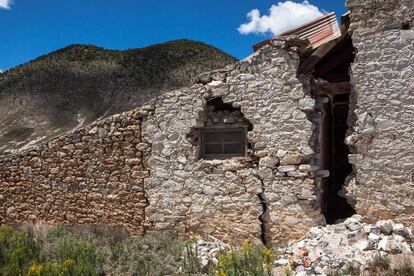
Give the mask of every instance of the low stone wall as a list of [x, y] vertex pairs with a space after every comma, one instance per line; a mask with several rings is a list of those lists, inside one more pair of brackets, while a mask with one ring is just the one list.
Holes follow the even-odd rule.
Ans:
[[149, 154], [150, 145], [141, 141], [141, 124], [148, 112], [144, 110], [135, 110], [130, 112], [119, 114], [97, 122], [85, 128], [55, 139], [28, 152], [16, 155], [0, 162], [0, 223], [10, 223], [28, 221], [43, 221], [49, 223], [100, 224], [110, 224], [123, 225], [133, 233], [140, 234], [144, 233], [143, 225], [145, 208], [147, 204], [143, 187], [143, 179], [149, 176], [146, 166], [145, 161]]

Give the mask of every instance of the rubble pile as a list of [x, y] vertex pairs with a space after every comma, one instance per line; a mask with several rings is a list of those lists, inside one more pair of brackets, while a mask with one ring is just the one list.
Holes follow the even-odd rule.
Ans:
[[218, 253], [223, 252], [225, 252], [231, 250], [230, 246], [224, 243], [218, 239], [212, 236], [208, 235], [205, 239], [201, 240], [198, 240], [194, 245], [193, 249], [196, 253], [196, 255], [200, 260], [201, 265], [203, 268], [206, 267], [211, 264], [217, 264], [218, 262]]
[[346, 265], [350, 264], [364, 268], [375, 256], [382, 255], [411, 254], [414, 249], [413, 238], [411, 230], [398, 223], [388, 220], [379, 221], [374, 224], [369, 224], [363, 223], [361, 215], [355, 215], [339, 224], [322, 227], [313, 227], [304, 237], [290, 245], [280, 251], [280, 258], [275, 263], [276, 268], [290, 266], [295, 273], [300, 276], [309, 275], [327, 275], [330, 271], [342, 268]]

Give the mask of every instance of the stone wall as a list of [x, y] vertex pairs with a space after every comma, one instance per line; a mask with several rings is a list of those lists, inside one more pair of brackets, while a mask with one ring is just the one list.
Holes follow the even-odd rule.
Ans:
[[[154, 116], [143, 122], [143, 140], [152, 144], [151, 154], [148, 165], [151, 169], [151, 177], [145, 180], [145, 189], [149, 203], [145, 216], [154, 231], [175, 230], [182, 233], [195, 234], [209, 233], [225, 241], [238, 242], [247, 239], [272, 243], [282, 242], [299, 237], [311, 226], [325, 223], [318, 204], [319, 187], [315, 179], [314, 148], [318, 148], [314, 136], [314, 125], [307, 117], [312, 117], [315, 101], [309, 96], [310, 90], [307, 80], [298, 80], [297, 71], [299, 64], [298, 45], [291, 45], [292, 41], [278, 40], [242, 61], [224, 69], [201, 75], [198, 84], [186, 89], [166, 93], [156, 99]], [[207, 101], [218, 97], [241, 111], [245, 119], [253, 125], [248, 134], [249, 150], [246, 158], [235, 158], [224, 160], [201, 160], [198, 149], [197, 130], [209, 125], [210, 117], [206, 109]]]
[[[238, 243], [246, 239], [269, 244], [281, 243], [301, 237], [310, 227], [326, 223], [320, 207], [322, 197], [320, 179], [328, 175], [319, 169], [320, 146], [318, 139], [320, 132], [320, 115], [311, 92], [311, 80], [297, 73], [304, 42], [290, 37], [275, 40], [245, 60], [200, 76], [197, 84], [190, 87], [165, 93], [151, 101], [146, 107], [114, 116], [72, 133], [55, 139], [31, 151], [0, 161], [0, 219], [2, 223], [38, 220], [55, 223], [108, 224], [124, 225], [134, 233], [173, 230], [182, 234], [197, 235], [211, 234], [224, 241]], [[413, 1], [347, 1], [351, 12], [351, 32], [356, 54], [351, 73], [352, 91], [347, 142], [353, 151], [349, 159], [355, 169], [346, 188], [348, 200], [355, 206], [357, 212], [370, 220], [394, 218], [398, 221], [414, 224], [413, 170], [414, 166], [414, 99], [413, 72], [414, 56]], [[212, 127], [227, 128], [242, 127], [247, 130], [247, 156], [212, 160], [202, 159], [200, 153], [200, 130]], [[218, 99], [228, 110], [217, 110], [208, 104]]]
[[148, 112], [144, 110], [136, 110], [119, 114], [97, 122], [85, 128], [55, 139], [28, 152], [22, 153], [0, 161], [0, 223], [40, 221], [51, 223], [98, 224], [111, 224], [122, 225], [134, 233], [140, 234], [144, 233], [144, 210], [147, 204], [143, 188], [143, 179], [149, 176], [145, 162], [149, 152], [150, 145], [141, 141], [141, 124]]
[[[300, 50], [305, 44], [294, 37], [275, 41], [247, 59], [220, 70], [201, 75], [197, 84], [191, 87], [166, 93], [152, 101], [145, 110], [136, 110], [116, 115], [70, 134], [55, 139], [40, 147], [0, 162], [0, 192], [2, 203], [0, 210], [1, 222], [42, 221], [55, 223], [110, 224], [124, 225], [133, 232], [173, 230], [183, 234], [198, 235], [211, 234], [225, 241], [237, 243], [246, 239], [272, 244], [298, 238], [312, 226], [323, 224], [324, 219], [320, 212], [319, 200], [317, 124], [315, 100], [311, 98], [309, 80], [297, 78]], [[200, 160], [199, 130], [205, 127], [241, 127], [246, 128], [248, 145], [246, 157], [236, 157], [223, 160]], [[219, 111], [206, 103], [217, 98], [231, 110]]]
[[350, 161], [354, 168], [354, 173], [347, 188], [348, 198], [355, 206], [358, 213], [370, 220], [389, 218], [395, 218], [397, 221], [414, 224], [414, 84], [414, 2], [410, 0], [400, 0], [396, 1], [384, 0], [348, 0], [347, 5], [351, 12], [351, 24], [350, 29], [354, 46], [356, 50], [356, 57], [351, 70], [353, 89], [351, 95], [351, 110], [348, 125], [352, 126], [346, 141], [351, 147]]

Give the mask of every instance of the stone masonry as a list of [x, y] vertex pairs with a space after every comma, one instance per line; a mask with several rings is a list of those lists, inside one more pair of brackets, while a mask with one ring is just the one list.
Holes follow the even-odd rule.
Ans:
[[0, 162], [0, 177], [1, 181], [0, 190], [0, 223], [45, 221], [51, 223], [94, 224], [106, 224], [123, 225], [133, 232], [138, 233], [143, 233], [144, 209], [147, 204], [144, 194], [143, 185], [143, 178], [150, 176], [145, 167], [145, 159], [148, 155], [149, 145], [141, 141], [141, 121], [148, 112], [140, 109], [116, 115], [95, 123], [85, 128], [52, 140], [46, 144], [22, 154], [16, 155]]
[[353, 43], [356, 50], [356, 57], [351, 70], [353, 89], [351, 93], [351, 110], [348, 125], [351, 126], [347, 140], [352, 152], [349, 159], [354, 168], [354, 174], [347, 188], [349, 200], [355, 205], [357, 213], [370, 220], [393, 218], [397, 221], [414, 225], [414, 81], [414, 32], [412, 28], [414, 24], [414, 2], [409, 0], [391, 1], [386, 0], [368, 1], [350, 1], [347, 4], [351, 12], [351, 30]]
[[[170, 229], [191, 234], [207, 233], [226, 241], [238, 242], [248, 239], [273, 243], [298, 238], [308, 227], [325, 223], [318, 204], [318, 184], [315, 180], [314, 152], [313, 123], [306, 116], [314, 110], [315, 100], [310, 97], [310, 87], [306, 79], [298, 79], [299, 53], [298, 46], [284, 40], [279, 40], [241, 62], [201, 76], [198, 84], [186, 89], [166, 93], [155, 100], [155, 114], [143, 123], [143, 140], [153, 145], [148, 164], [152, 169], [151, 177], [145, 180], [145, 190], [150, 203], [146, 211], [146, 218], [156, 231]], [[208, 126], [209, 113], [206, 109], [207, 101], [218, 97], [241, 111], [245, 119], [252, 124], [252, 130], [248, 132], [248, 158], [220, 160], [204, 160], [199, 157], [196, 130]]]
[[[264, 49], [241, 62], [201, 76], [198, 84], [186, 89], [169, 92], [157, 98], [147, 106], [151, 111], [136, 110], [111, 117], [90, 126], [54, 140], [38, 148], [2, 161], [0, 169], [2, 203], [1, 222], [28, 221], [42, 221], [58, 223], [122, 224], [134, 233], [169, 230], [192, 235], [210, 234], [226, 241], [239, 242], [248, 239], [258, 242], [273, 243], [299, 238], [309, 227], [325, 223], [320, 211], [316, 161], [314, 149], [318, 148], [314, 136], [315, 123], [307, 119], [314, 113], [315, 100], [311, 98], [309, 80], [297, 78], [300, 50], [304, 42], [289, 38], [275, 41]], [[222, 160], [200, 160], [197, 130], [218, 125], [232, 126], [243, 125], [249, 129], [247, 157]], [[206, 102], [217, 98], [232, 107], [231, 111], [216, 111]]]
[[[308, 43], [293, 37], [283, 37], [272, 41], [250, 57], [222, 69], [202, 74], [194, 86], [164, 93], [141, 108], [107, 118], [23, 153], [0, 160], [0, 222], [44, 221], [49, 223], [104, 224], [123, 225], [134, 234], [143, 234], [150, 231], [173, 231], [194, 236], [209, 234], [226, 242], [237, 243], [247, 239], [257, 243], [276, 244], [299, 238], [313, 226], [325, 225], [325, 219], [321, 212], [322, 195], [321, 179], [329, 174], [319, 168], [321, 144], [319, 140], [321, 123], [317, 97], [313, 97], [312, 77], [298, 74], [302, 51]], [[347, 4], [351, 12], [350, 30], [355, 50], [355, 60], [350, 71], [352, 87], [347, 141], [352, 153], [349, 158], [354, 168], [345, 188], [347, 199], [366, 220], [389, 219], [414, 225], [414, 100], [413, 71], [414, 59], [413, 2], [409, 0], [390, 1], [380, 0], [349, 0]], [[201, 158], [201, 132], [207, 128], [246, 129], [246, 156], [223, 159]]]

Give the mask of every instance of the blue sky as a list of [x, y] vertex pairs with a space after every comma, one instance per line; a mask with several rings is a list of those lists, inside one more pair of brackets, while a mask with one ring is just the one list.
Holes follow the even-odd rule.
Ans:
[[[268, 14], [270, 7], [282, 1], [272, 0], [131, 0], [12, 0], [0, 0], [0, 36], [0, 69], [8, 69], [33, 59], [39, 56], [74, 43], [91, 44], [112, 49], [120, 49], [137, 48], [171, 40], [184, 38], [198, 40], [215, 46], [240, 59], [250, 54], [252, 45], [271, 36], [271, 31], [255, 34], [251, 27], [246, 26], [249, 34], [242, 34], [237, 30], [241, 24], [248, 22], [247, 14], [254, 9], [258, 9], [261, 16]], [[344, 5], [344, 0], [309, 0], [309, 5], [317, 6], [322, 11], [335, 11], [338, 16], [346, 12]], [[280, 18], [280, 14], [275, 16], [283, 25], [286, 20]], [[302, 0], [297, 0], [295, 2], [302, 3]]]

